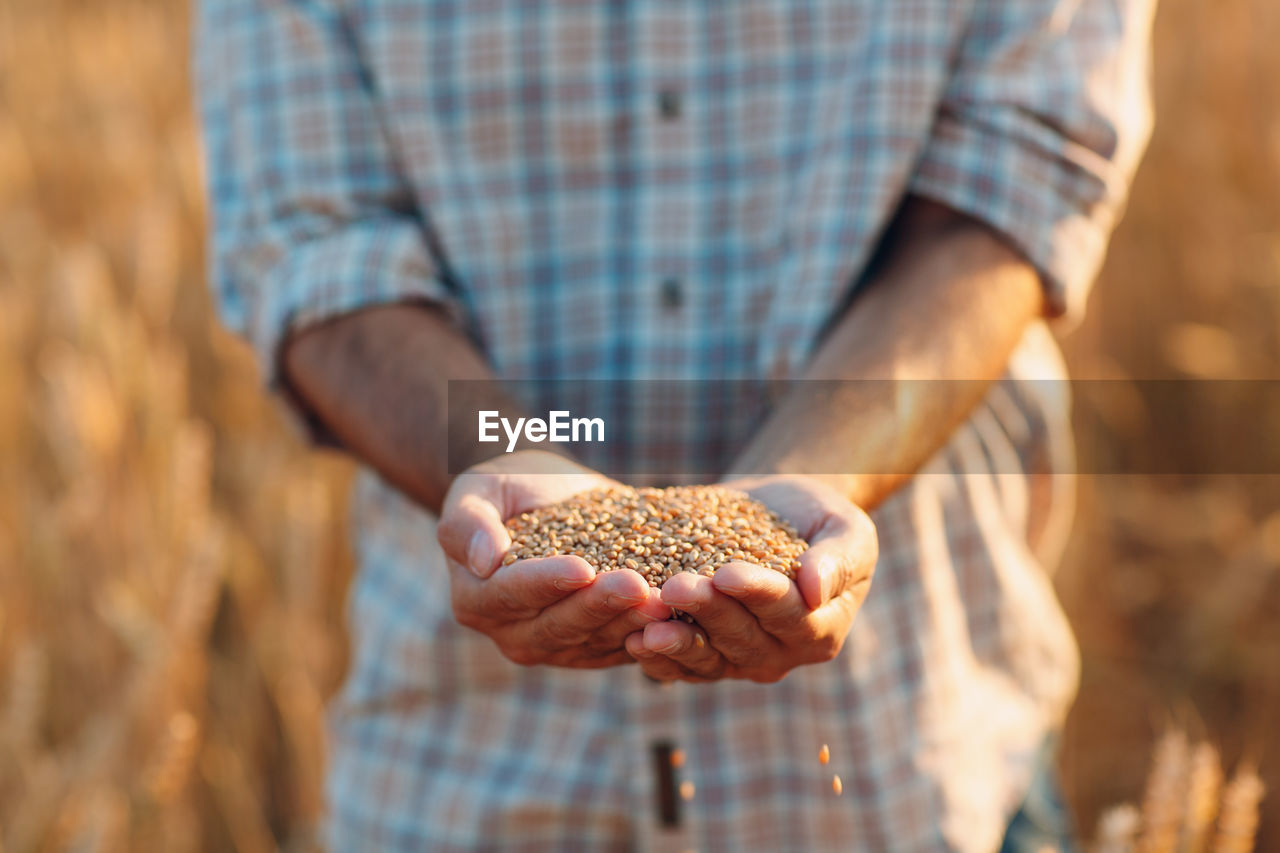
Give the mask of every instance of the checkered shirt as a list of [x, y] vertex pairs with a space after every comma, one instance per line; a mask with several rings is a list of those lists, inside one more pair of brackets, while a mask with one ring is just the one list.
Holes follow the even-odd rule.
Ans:
[[[1150, 126], [1145, 89], [1151, 0], [467, 0], [205, 0], [199, 13], [197, 62], [212, 214], [213, 287], [225, 322], [251, 340], [273, 382], [280, 340], [289, 330], [370, 304], [410, 300], [439, 304], [474, 337], [501, 378], [692, 379], [783, 377], [799, 373], [825, 326], [856, 289], [885, 226], [908, 193], [930, 198], [990, 224], [1038, 269], [1055, 313], [1079, 312]], [[1043, 565], [1062, 539], [1065, 401], [1025, 377], [1061, 375], [1056, 353], [1039, 326], [1028, 335], [1009, 373], [927, 469], [875, 513], [883, 548], [876, 583], [838, 660], [796, 671], [782, 683], [655, 686], [633, 666], [588, 672], [516, 667], [451, 616], [433, 520], [369, 474], [354, 495], [354, 527], [361, 567], [351, 595], [352, 672], [333, 709], [329, 833], [334, 850], [840, 849], [991, 850], [1021, 798], [1039, 744], [1065, 713], [1076, 679], [1075, 649]], [[740, 420], [618, 399], [630, 430], [662, 434], [676, 461], [737, 450], [747, 438]], [[695, 784], [674, 828], [655, 821], [653, 743], [684, 749], [681, 778]], [[844, 796], [831, 794], [830, 772], [843, 775]], [[815, 752], [825, 741], [833, 763], [819, 767]]]

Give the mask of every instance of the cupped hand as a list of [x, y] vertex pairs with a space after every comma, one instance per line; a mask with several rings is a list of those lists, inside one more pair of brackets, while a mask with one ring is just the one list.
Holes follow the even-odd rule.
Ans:
[[488, 635], [508, 659], [523, 665], [547, 664], [579, 668], [599, 668], [633, 661], [623, 645], [625, 637], [669, 616], [671, 610], [637, 572], [626, 570], [598, 573], [582, 558], [568, 555], [521, 560], [505, 566], [499, 564], [511, 543], [504, 520], [537, 507], [561, 501], [586, 490], [619, 486], [617, 482], [554, 453], [523, 451], [475, 465], [457, 478], [446, 496], [437, 534], [449, 564], [452, 608], [459, 623]]
[[711, 578], [684, 572], [667, 579], [661, 590], [662, 603], [691, 615], [697, 622], [657, 621], [626, 637], [625, 648], [649, 676], [661, 680], [710, 681], [726, 677], [774, 683], [798, 666], [829, 661], [838, 654], [871, 585], [878, 553], [877, 531], [866, 513], [817, 478], [798, 476], [770, 476], [735, 480], [725, 484], [749, 493], [791, 523], [811, 545], [802, 555], [795, 582], [773, 569], [740, 562], [725, 564]]

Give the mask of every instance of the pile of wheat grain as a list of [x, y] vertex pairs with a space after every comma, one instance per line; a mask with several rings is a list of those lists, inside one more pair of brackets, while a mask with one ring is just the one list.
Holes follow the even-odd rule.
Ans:
[[504, 558], [504, 565], [519, 559], [563, 554], [583, 557], [598, 571], [629, 569], [639, 572], [655, 588], [680, 571], [709, 576], [728, 562], [741, 561], [766, 566], [794, 579], [799, 567], [799, 556], [809, 547], [794, 528], [769, 508], [740, 491], [722, 486], [694, 486], [663, 489], [612, 488], [583, 493], [563, 502], [525, 513], [507, 521], [513, 544]]

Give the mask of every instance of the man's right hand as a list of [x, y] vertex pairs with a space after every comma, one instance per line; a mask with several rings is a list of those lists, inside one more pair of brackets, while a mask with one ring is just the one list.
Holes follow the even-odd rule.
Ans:
[[446, 497], [437, 534], [450, 568], [452, 606], [459, 623], [488, 635], [511, 661], [524, 665], [546, 664], [578, 668], [598, 668], [633, 662], [624, 647], [625, 637], [651, 623], [669, 618], [671, 611], [638, 572], [624, 570], [598, 573], [581, 557], [559, 556], [522, 560], [503, 566], [500, 560], [511, 545], [504, 521], [520, 513], [565, 499], [583, 491], [620, 484], [554, 453], [523, 451], [473, 466], [455, 480]]

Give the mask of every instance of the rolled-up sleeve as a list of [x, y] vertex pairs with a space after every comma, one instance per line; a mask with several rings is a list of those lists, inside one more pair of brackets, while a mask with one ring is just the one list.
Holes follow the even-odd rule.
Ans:
[[331, 3], [314, 0], [204, 0], [196, 26], [196, 63], [212, 224], [211, 277], [215, 301], [225, 324], [251, 341], [270, 384], [280, 389], [278, 359], [281, 342], [295, 329], [368, 305], [407, 300], [434, 303], [458, 316], [459, 308], [430, 251], [422, 218], [398, 165], [344, 18]]
[[978, 0], [933, 128], [911, 182], [911, 191], [962, 211], [997, 230], [1037, 268], [1045, 285], [1049, 314], [1078, 316], [1102, 261], [1109, 235], [1123, 208], [1132, 175], [1150, 134], [1149, 46], [1154, 0]]

